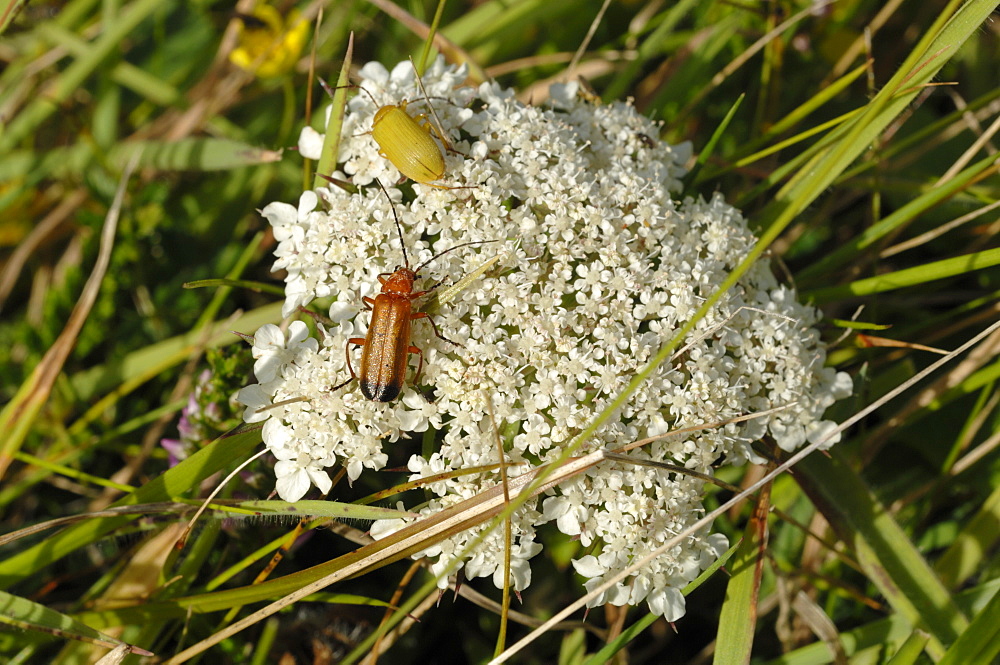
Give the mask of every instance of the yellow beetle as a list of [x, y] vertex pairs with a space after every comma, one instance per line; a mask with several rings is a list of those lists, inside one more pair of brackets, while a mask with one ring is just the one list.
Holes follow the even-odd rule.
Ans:
[[[396, 167], [402, 175], [418, 183], [441, 189], [462, 189], [468, 186], [449, 186], [434, 183], [445, 174], [445, 161], [441, 148], [434, 140], [432, 133], [450, 150], [450, 144], [439, 121], [433, 127], [424, 113], [412, 117], [406, 109], [409, 102], [405, 100], [397, 104], [380, 105], [369, 90], [361, 86], [352, 85], [347, 87], [358, 88], [366, 93], [378, 107], [369, 132], [379, 147], [378, 153]], [[334, 89], [321, 80], [322, 84], [331, 96]]]
[[411, 116], [406, 110], [406, 100], [397, 105], [385, 105], [380, 107], [374, 116], [370, 134], [379, 146], [379, 154], [390, 161], [403, 175], [419, 183], [438, 188], [449, 189], [455, 188], [433, 183], [444, 175], [445, 163], [441, 149], [431, 136], [431, 132], [435, 133], [447, 147], [448, 143], [441, 130], [436, 130], [428, 123], [425, 115]]

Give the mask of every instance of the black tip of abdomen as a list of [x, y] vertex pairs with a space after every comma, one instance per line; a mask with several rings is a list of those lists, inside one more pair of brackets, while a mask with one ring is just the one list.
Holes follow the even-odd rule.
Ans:
[[398, 397], [401, 391], [401, 387], [394, 385], [382, 385], [374, 384], [364, 381], [359, 381], [361, 391], [366, 398], [370, 400], [384, 403], [392, 401]]

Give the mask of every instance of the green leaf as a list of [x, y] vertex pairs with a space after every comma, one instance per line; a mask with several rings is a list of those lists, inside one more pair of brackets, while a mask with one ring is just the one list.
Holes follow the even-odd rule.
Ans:
[[354, 36], [352, 31], [350, 35], [344, 59], [332, 100], [332, 109], [326, 126], [321, 153], [313, 183], [313, 188], [325, 187], [329, 184], [321, 175], [330, 175], [335, 171], [339, 150], [340, 135], [345, 114], [347, 89], [350, 85], [349, 75], [353, 52]]
[[242, 280], [215, 278], [213, 279], [206, 279], [189, 282], [183, 284], [183, 288], [188, 289], [204, 288], [225, 287], [243, 288], [260, 293], [270, 293], [283, 296], [284, 292], [283, 287], [272, 284], [248, 280]]
[[[166, 501], [199, 486], [201, 481], [238, 461], [246, 458], [261, 441], [259, 430], [241, 432], [218, 439], [179, 464], [113, 504], [119, 506]], [[19, 553], [0, 561], [0, 587], [6, 588], [27, 578], [67, 555], [138, 519], [135, 515], [100, 518], [70, 527]]]
[[886, 665], [911, 665], [916, 662], [922, 653], [929, 639], [929, 635], [925, 631], [917, 630], [907, 638], [890, 660]]
[[865, 296], [897, 290], [967, 273], [972, 271], [995, 266], [1000, 264], [1000, 247], [975, 253], [934, 262], [869, 278], [859, 280], [843, 285], [807, 291], [803, 295], [818, 304], [839, 300], [849, 297]]
[[326, 517], [341, 519], [376, 520], [381, 519], [395, 519], [418, 516], [414, 513], [387, 508], [329, 501], [315, 500], [302, 500], [294, 502], [260, 500], [262, 501], [238, 501], [234, 502], [220, 501], [213, 502], [226, 506], [261, 514], [276, 515]]
[[951, 595], [892, 516], [876, 498], [857, 473], [842, 460], [841, 453], [834, 449], [829, 457], [813, 455], [800, 462], [798, 469], [803, 479], [799, 482], [844, 541], [853, 545], [859, 562], [870, 580], [898, 613], [914, 627], [921, 627], [932, 636], [928, 644], [930, 654], [944, 655], [944, 646], [953, 643], [968, 625], [967, 620], [956, 606]]
[[42, 176], [55, 178], [84, 177], [97, 163], [103, 163], [121, 172], [137, 155], [139, 168], [147, 168], [159, 171], [191, 171], [202, 172], [223, 171], [248, 166], [270, 163], [280, 160], [282, 152], [257, 147], [229, 139], [205, 137], [193, 137], [172, 141], [128, 141], [116, 144], [105, 154], [97, 154], [93, 145], [84, 143], [49, 151], [42, 156], [29, 151], [13, 152], [0, 162], [0, 180], [14, 180], [29, 176], [36, 178]]
[[[71, 617], [19, 596], [0, 591], [0, 623], [23, 630], [38, 631], [56, 636], [109, 647], [126, 644], [121, 641], [98, 631]], [[154, 654], [143, 649], [131, 648], [136, 653], [149, 656]]]
[[195, 330], [151, 345], [74, 375], [70, 380], [73, 389], [81, 400], [85, 401], [102, 392], [144, 376], [155, 376], [167, 368], [185, 362], [196, 349], [213, 348], [242, 341], [230, 331], [237, 330], [251, 334], [264, 324], [281, 321], [281, 302], [264, 306], [248, 312], [237, 318], [213, 323], [214, 332], [206, 336], [205, 331]]
[[977, 614], [969, 626], [948, 650], [937, 665], [990, 665], [996, 662], [995, 658], [1000, 651], [1000, 592], [997, 592], [981, 612]]
[[736, 665], [750, 662], [758, 615], [758, 602], [768, 537], [768, 508], [770, 504], [770, 486], [766, 486], [758, 498], [753, 515], [747, 522], [742, 541], [737, 550], [730, 567], [731, 574], [719, 620], [713, 661], [714, 665]]
[[995, 547], [1000, 538], [1000, 487], [997, 487], [991, 494], [972, 518], [967, 521], [958, 536], [936, 563], [935, 568], [946, 587], [953, 588], [964, 583], [985, 563], [984, 559]]
[[[887, 645], [902, 644], [915, 634], [911, 624], [898, 614], [893, 614], [888, 617], [876, 620], [848, 631], [840, 633], [840, 641], [847, 656], [853, 656], [867, 650], [883, 648]], [[820, 641], [789, 652], [762, 665], [826, 665], [834, 661], [828, 645]], [[954, 601], [962, 611], [971, 615], [981, 611], [1000, 589], [1000, 579], [994, 579], [987, 583], [956, 595]]]

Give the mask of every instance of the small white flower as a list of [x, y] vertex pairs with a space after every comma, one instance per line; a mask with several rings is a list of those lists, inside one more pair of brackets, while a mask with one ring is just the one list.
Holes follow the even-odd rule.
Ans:
[[662, 587], [650, 593], [646, 600], [650, 610], [654, 615], [661, 616], [670, 623], [679, 620], [685, 613], [686, 609], [686, 599], [677, 588], [669, 587]]
[[[247, 422], [265, 420], [264, 441], [276, 456], [277, 493], [287, 500], [300, 499], [311, 486], [329, 489], [328, 466], [342, 464], [351, 480], [388, 463], [387, 446], [405, 446], [413, 480], [434, 478], [420, 513], [429, 516], [498, 485], [497, 456], [503, 454], [512, 476], [551, 461], [605, 408], [717, 289], [757, 242], [740, 213], [717, 194], [708, 200], [680, 197], [690, 144], [672, 146], [658, 141], [659, 127], [623, 102], [596, 106], [582, 99], [573, 84], [553, 89], [551, 109], [526, 105], [493, 82], [464, 89], [465, 71], [437, 60], [422, 78], [431, 100], [424, 99], [408, 61], [388, 70], [377, 62], [362, 66], [360, 84], [371, 93], [350, 98], [337, 164], [359, 189], [354, 195], [334, 187], [303, 193], [297, 206], [274, 202], [263, 209], [278, 240], [275, 268], [286, 270], [285, 315], [323, 298], [334, 323], [317, 344], [292, 323], [288, 339], [263, 327], [254, 350], [260, 383], [240, 391]], [[613, 448], [650, 436], [780, 406], [786, 409], [763, 418], [657, 441], [629, 455], [713, 474], [715, 464], [758, 461], [751, 442], [767, 435], [789, 452], [832, 431], [822, 412], [851, 391], [850, 377], [824, 366], [825, 353], [813, 326], [819, 316], [776, 281], [767, 264], [757, 263], [697, 325], [683, 354], [659, 367], [586, 443], [589, 449]], [[416, 555], [432, 558], [436, 575], [461, 565], [469, 578], [490, 577], [497, 586], [529, 587], [538, 526], [551, 523], [588, 549], [573, 565], [591, 590], [691, 526], [702, 514], [702, 481], [661, 470], [617, 463], [603, 463], [520, 506], [512, 516], [511, 576], [503, 576], [504, 538], [498, 528], [462, 559], [459, 555], [480, 530], [462, 532]], [[410, 343], [424, 354], [419, 390], [414, 386], [416, 358], [410, 358], [401, 398], [387, 405], [370, 402], [349, 382], [348, 357], [356, 373], [361, 351], [347, 340], [364, 337], [371, 315], [362, 304], [381, 289], [376, 277], [403, 264], [404, 246], [411, 267], [461, 243], [478, 243], [440, 255], [425, 267], [413, 290], [425, 290], [442, 278], [455, 283], [498, 255], [502, 260], [445, 302], [414, 300], [415, 311], [431, 313], [439, 332], [461, 346], [438, 339], [428, 321], [413, 319]], [[391, 186], [399, 174], [379, 153], [369, 132], [377, 106], [411, 100], [407, 113], [432, 102], [454, 150], [443, 154], [448, 168], [440, 184], [470, 186], [462, 190], [443, 190], [412, 183], [410, 199]], [[685, 612], [681, 590], [726, 549], [724, 536], [696, 533], [591, 603], [645, 603], [657, 614], [674, 621]], [[405, 433], [433, 430], [440, 448], [425, 460]], [[378, 539], [405, 526], [403, 519], [375, 522], [371, 534]], [[299, 142], [304, 154], [323, 139], [308, 129]], [[377, 178], [388, 187], [394, 209], [380, 189], [365, 186]], [[403, 247], [392, 211], [401, 219]]]
[[[374, 539], [379, 540], [384, 538], [400, 530], [406, 526], [407, 522], [402, 519], [384, 519], [382, 520], [376, 520], [369, 529], [369, 533]], [[402, 502], [398, 502], [396, 508], [401, 511], [407, 510]]]
[[306, 159], [318, 160], [322, 157], [323, 135], [307, 125], [301, 132], [298, 142], [298, 149], [300, 153]]
[[254, 343], [252, 349], [252, 354], [256, 361], [254, 365], [254, 373], [259, 382], [266, 383], [273, 381], [282, 367], [295, 359], [301, 349], [307, 349], [315, 352], [318, 348], [318, 340], [309, 337], [308, 327], [301, 321], [294, 321], [289, 325], [287, 343], [287, 349], [285, 333], [273, 324], [264, 324], [254, 335]]
[[276, 484], [276, 489], [278, 493], [284, 500], [294, 502], [302, 498], [312, 485], [316, 485], [323, 493], [328, 492], [332, 486], [332, 481], [327, 473], [320, 468], [310, 465], [303, 466], [296, 460], [280, 460], [275, 464]]
[[592, 555], [586, 555], [571, 562], [577, 573], [588, 578], [595, 578], [604, 574], [605, 568], [599, 564], [598, 559]]
[[260, 422], [270, 417], [270, 414], [265, 411], [260, 410], [271, 405], [271, 392], [266, 390], [260, 384], [252, 384], [238, 391], [236, 401], [246, 406], [243, 418], [246, 423], [251, 423]]

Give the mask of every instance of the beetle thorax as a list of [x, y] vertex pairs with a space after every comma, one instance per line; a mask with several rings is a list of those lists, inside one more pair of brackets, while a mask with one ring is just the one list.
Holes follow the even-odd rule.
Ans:
[[400, 295], [410, 295], [413, 291], [413, 285], [417, 276], [415, 272], [411, 269], [403, 267], [397, 267], [395, 271], [386, 279], [382, 286], [381, 293], [386, 293]]
[[398, 109], [399, 107], [395, 105], [384, 105], [379, 108], [376, 112], [373, 118], [372, 122], [373, 126], [378, 124], [386, 115], [394, 110]]

